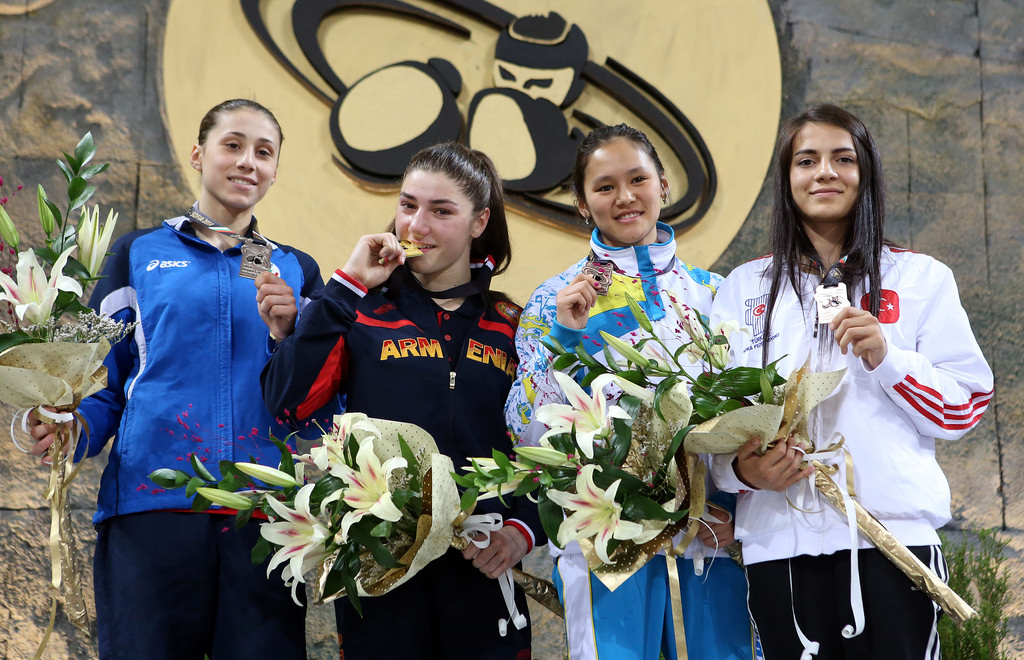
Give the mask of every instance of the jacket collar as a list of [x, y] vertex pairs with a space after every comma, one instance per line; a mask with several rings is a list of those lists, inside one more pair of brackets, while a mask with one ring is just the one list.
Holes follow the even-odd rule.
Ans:
[[590, 240], [591, 250], [598, 259], [605, 259], [613, 261], [617, 269], [630, 277], [650, 277], [673, 269], [676, 256], [676, 246], [674, 232], [670, 226], [659, 222], [657, 226], [657, 235], [656, 242], [648, 245], [620, 247], [611, 247], [600, 241], [599, 232], [595, 227]]

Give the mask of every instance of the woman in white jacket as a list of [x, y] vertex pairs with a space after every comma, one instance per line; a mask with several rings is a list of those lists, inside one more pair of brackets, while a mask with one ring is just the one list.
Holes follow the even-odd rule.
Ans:
[[[779, 359], [779, 373], [788, 376], [810, 357], [810, 371], [848, 370], [836, 391], [812, 412], [808, 434], [819, 452], [843, 438], [844, 447], [822, 462], [837, 466], [836, 484], [852, 483], [850, 494], [939, 575], [946, 577], [936, 529], [950, 520], [950, 488], [935, 458], [934, 438], [958, 439], [977, 423], [992, 397], [993, 375], [973, 335], [949, 267], [927, 256], [901, 249], [883, 240], [885, 205], [882, 167], [874, 141], [861, 121], [841, 108], [825, 105], [812, 107], [783, 125], [776, 150], [771, 254], [738, 267], [723, 283], [713, 304], [712, 322], [734, 318], [751, 331], [748, 336], [734, 335], [733, 354], [738, 365], [759, 366]], [[739, 493], [736, 526], [748, 571], [749, 605], [768, 660], [806, 658], [938, 658], [937, 607], [860, 535], [852, 554], [848, 522], [822, 500], [809, 500], [811, 467], [800, 469], [805, 457], [789, 441], [759, 456], [756, 439], [733, 455], [715, 457], [712, 473], [720, 489]]]

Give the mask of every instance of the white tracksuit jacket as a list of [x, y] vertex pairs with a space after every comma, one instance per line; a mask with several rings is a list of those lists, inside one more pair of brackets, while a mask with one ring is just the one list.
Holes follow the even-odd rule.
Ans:
[[[838, 389], [810, 414], [809, 433], [818, 450], [829, 446], [837, 433], [842, 435], [853, 462], [855, 498], [907, 546], [938, 544], [936, 529], [950, 520], [950, 490], [935, 457], [935, 438], [957, 440], [977, 424], [992, 398], [993, 376], [973, 334], [950, 269], [929, 256], [889, 247], [882, 254], [882, 298], [879, 319], [887, 344], [887, 356], [873, 371], [850, 351], [844, 356], [832, 340], [824, 356], [812, 334], [816, 318], [812, 294], [820, 279], [809, 275], [803, 279], [805, 305], [801, 308], [793, 290], [785, 281], [772, 321], [768, 360], [782, 358], [778, 370], [785, 377], [801, 366], [810, 354], [812, 372], [848, 369]], [[851, 548], [847, 522], [821, 497], [798, 510], [787, 501], [797, 501], [808, 484], [802, 481], [785, 492], [748, 491], [732, 469], [733, 454], [714, 457], [712, 475], [719, 488], [738, 494], [736, 536], [743, 541], [745, 562], [753, 563], [802, 555], [824, 555]], [[768, 298], [770, 257], [746, 263], [732, 272], [719, 289], [712, 308], [712, 323], [733, 319], [751, 330], [750, 336], [734, 334], [733, 359], [741, 366], [761, 366], [763, 318]], [[863, 308], [868, 304], [863, 289], [852, 292], [851, 302]], [[828, 461], [839, 465], [838, 484], [846, 484], [845, 460], [838, 458]], [[859, 546], [871, 547], [861, 535]]]

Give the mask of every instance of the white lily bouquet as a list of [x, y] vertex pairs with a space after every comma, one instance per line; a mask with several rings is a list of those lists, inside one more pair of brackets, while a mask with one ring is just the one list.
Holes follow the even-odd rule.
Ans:
[[[729, 367], [729, 336], [740, 327], [731, 321], [712, 328], [698, 311], [673, 304], [689, 341], [673, 351], [668, 349], [641, 308], [630, 298], [629, 307], [646, 336], [633, 345], [603, 332], [605, 364], [578, 348], [572, 353], [552, 340], [547, 346], [555, 355], [553, 367], [583, 376], [581, 383], [592, 388], [593, 396], [586, 395], [572, 377], [555, 371], [555, 376], [572, 405], [552, 404], [538, 408], [536, 417], [550, 427], [537, 448], [517, 447], [518, 462], [496, 455], [490, 459], [475, 459], [465, 480], [486, 496], [535, 493], [546, 531], [562, 546], [570, 540], [580, 540], [590, 567], [611, 590], [670, 542], [672, 534], [686, 523], [678, 516], [687, 501], [696, 519], [703, 508], [704, 467], [696, 454], [731, 454], [754, 437], [761, 438], [761, 454], [791, 437], [797, 440], [816, 469], [813, 486], [850, 524], [852, 548], [858, 531], [958, 623], [977, 615], [973, 609], [891, 534], [833, 478], [837, 470], [814, 456], [842, 451], [842, 443], [817, 451], [807, 432], [808, 414], [840, 384], [846, 370], [811, 374], [807, 363], [784, 380], [771, 362], [766, 368]], [[618, 405], [605, 408], [603, 389], [612, 380], [623, 392]], [[703, 364], [702, 374], [692, 378], [682, 366], [681, 359]], [[695, 523], [674, 551], [679, 552], [697, 531]]]
[[[261, 538], [252, 553], [253, 563], [261, 563], [273, 551], [267, 574], [284, 564], [280, 575], [293, 594], [307, 573], [315, 570], [317, 578], [314, 593], [317, 600], [327, 602], [345, 595], [360, 613], [359, 596], [379, 596], [400, 586], [450, 547], [463, 549], [478, 532], [486, 537], [501, 524], [494, 516], [470, 516], [472, 503], [469, 499], [465, 510], [452, 474], [452, 459], [439, 452], [433, 438], [423, 429], [412, 424], [369, 418], [360, 412], [335, 416], [333, 428], [307, 454], [294, 454], [286, 443], [270, 436], [282, 453], [277, 468], [254, 463], [222, 461], [219, 466], [222, 479], [216, 480], [194, 454], [190, 460], [194, 475], [175, 469], [159, 469], [149, 477], [163, 488], [186, 488], [196, 511], [205, 510], [213, 504], [238, 510], [236, 525], [245, 524], [258, 509], [269, 518], [261, 527]], [[513, 621], [526, 625], [512, 604], [508, 604]], [[528, 576], [521, 574], [515, 580], [522, 585]], [[554, 598], [552, 587], [547, 599]]]
[[[569, 403], [539, 406], [535, 418], [549, 426], [538, 447], [516, 446], [516, 461], [496, 452], [489, 458], [475, 458], [458, 481], [484, 497], [503, 497], [506, 493], [535, 496], [546, 532], [561, 547], [572, 540], [579, 541], [592, 571], [612, 590], [627, 579], [662, 549], [679, 554], [696, 534], [705, 502], [705, 467], [685, 444], [695, 425], [735, 409], [774, 399], [774, 388], [784, 382], [771, 364], [766, 368], [727, 368], [729, 335], [737, 324], [711, 329], [697, 311], [677, 305], [675, 311], [681, 327], [658, 333], [639, 305], [627, 296], [629, 306], [645, 336], [634, 345], [603, 332], [603, 364], [580, 347], [570, 352], [550, 337], [546, 343], [554, 355], [554, 375]], [[691, 340], [673, 349], [660, 336], [688, 336]], [[612, 385], [623, 392], [614, 405], [607, 405], [605, 390]], [[703, 363], [704, 371], [693, 377], [685, 364]], [[673, 537], [686, 529], [682, 542], [673, 549]]]
[[[108, 164], [89, 164], [96, 152], [92, 137], [87, 132], [71, 154], [56, 162], [67, 182], [67, 207], [64, 213], [47, 196], [41, 184], [37, 189], [38, 220], [45, 235], [45, 245], [23, 249], [15, 222], [0, 203], [0, 237], [3, 249], [18, 256], [13, 278], [9, 267], [0, 270], [0, 402], [17, 407], [25, 431], [27, 415], [32, 411], [39, 419], [58, 423], [46, 496], [51, 508], [51, 583], [54, 593], [50, 624], [52, 630], [58, 596], [63, 598], [69, 621], [88, 635], [89, 623], [80, 581], [79, 559], [70, 525], [68, 490], [77, 469], [67, 470], [65, 456], [73, 456], [78, 435], [71, 428], [80, 400], [106, 387], [106, 369], [102, 365], [111, 343], [121, 339], [131, 328], [96, 314], [80, 301], [85, 287], [98, 277], [118, 216], [111, 210], [102, 226], [97, 205], [91, 211], [85, 206], [97, 189], [88, 180], [107, 169]], [[27, 452], [13, 436], [16, 447]], [[40, 648], [46, 647], [49, 629]], [[71, 218], [79, 215], [77, 225]]]

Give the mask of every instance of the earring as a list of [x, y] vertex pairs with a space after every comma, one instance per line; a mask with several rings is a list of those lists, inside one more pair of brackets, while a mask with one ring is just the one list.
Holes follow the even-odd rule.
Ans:
[[667, 192], [663, 192], [662, 196], [661, 197], [662, 204], [667, 204], [668, 200], [668, 197]]
[[590, 223], [590, 216], [588, 211], [585, 211], [581, 210], [580, 213], [584, 220], [585, 225], [589, 225]]

